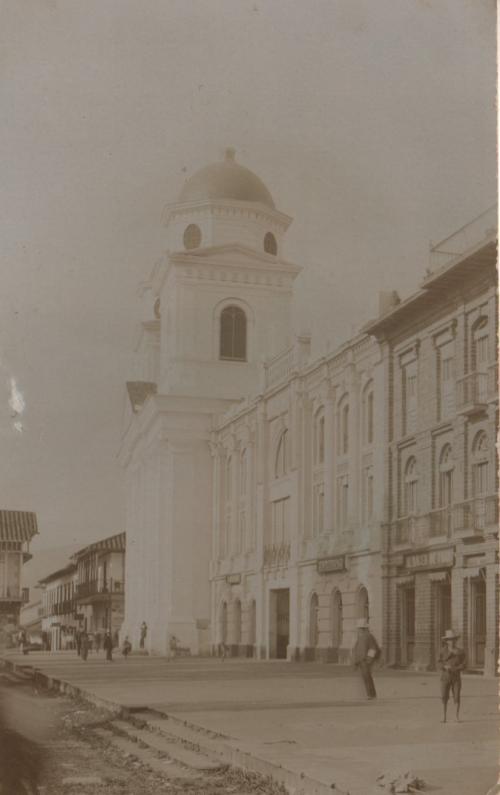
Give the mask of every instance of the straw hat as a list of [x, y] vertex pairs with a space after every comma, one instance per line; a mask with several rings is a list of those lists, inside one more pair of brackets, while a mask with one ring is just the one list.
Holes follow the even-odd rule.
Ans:
[[454, 632], [452, 629], [448, 629], [442, 637], [443, 640], [451, 640], [456, 639], [460, 637], [459, 633]]

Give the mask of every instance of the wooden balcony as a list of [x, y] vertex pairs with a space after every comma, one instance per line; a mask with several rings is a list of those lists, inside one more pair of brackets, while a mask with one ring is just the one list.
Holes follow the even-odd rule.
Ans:
[[484, 372], [473, 372], [457, 380], [457, 409], [459, 413], [469, 415], [475, 414], [485, 410], [488, 402], [488, 384], [489, 374]]
[[124, 582], [112, 579], [102, 582], [95, 580], [77, 584], [77, 596], [76, 601], [81, 604], [109, 600], [119, 596], [123, 596], [124, 592]]

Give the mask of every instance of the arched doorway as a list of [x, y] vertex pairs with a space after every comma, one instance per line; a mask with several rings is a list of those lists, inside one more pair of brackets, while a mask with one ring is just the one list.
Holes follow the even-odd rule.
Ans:
[[[233, 643], [237, 648], [241, 643], [241, 629], [242, 611], [241, 602], [238, 598], [234, 603], [233, 622], [234, 620], [233, 629]], [[235, 651], [236, 655], [238, 652], [238, 648]]]
[[331, 613], [332, 621], [332, 625], [331, 629], [332, 633], [332, 647], [337, 649], [342, 645], [343, 623], [342, 596], [339, 590], [335, 590], [332, 595]]
[[249, 607], [249, 615], [248, 646], [254, 647], [256, 643], [256, 604], [255, 600], [251, 600]]
[[227, 645], [227, 603], [224, 601], [221, 606], [220, 611], [220, 643]]
[[361, 586], [358, 591], [357, 598], [357, 618], [369, 620], [369, 598], [367, 590], [364, 586]]
[[319, 605], [318, 594], [313, 593], [310, 600], [309, 621], [309, 646], [312, 648], [316, 648], [319, 640], [319, 634], [318, 617]]

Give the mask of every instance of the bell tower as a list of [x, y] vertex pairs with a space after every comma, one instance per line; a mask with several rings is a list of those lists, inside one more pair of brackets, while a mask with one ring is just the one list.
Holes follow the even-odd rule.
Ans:
[[234, 150], [228, 148], [223, 161], [205, 167], [188, 179], [176, 203], [168, 207], [166, 219], [169, 252], [157, 276], [156, 287], [161, 306], [159, 391], [169, 394], [201, 396], [209, 398], [237, 399], [254, 391], [258, 383], [260, 362], [284, 349], [290, 342], [290, 313], [293, 282], [300, 269], [282, 258], [283, 239], [292, 219], [277, 210], [269, 191], [257, 176], [236, 162]]
[[167, 653], [172, 636], [195, 654], [207, 651], [211, 644], [209, 566], [214, 529], [212, 525], [213, 465], [209, 446], [215, 418], [235, 402], [260, 390], [260, 362], [289, 346], [292, 285], [300, 269], [282, 258], [283, 239], [292, 219], [277, 210], [269, 190], [257, 176], [236, 162], [234, 150], [227, 150], [224, 160], [201, 169], [186, 181], [178, 200], [168, 208], [166, 218], [168, 253], [155, 267], [142, 292], [144, 312], [138, 348], [138, 380], [128, 383], [130, 404], [119, 456], [127, 475], [127, 535], [125, 621], [122, 630], [137, 644], [142, 621], [148, 624], [146, 644], [150, 653]]

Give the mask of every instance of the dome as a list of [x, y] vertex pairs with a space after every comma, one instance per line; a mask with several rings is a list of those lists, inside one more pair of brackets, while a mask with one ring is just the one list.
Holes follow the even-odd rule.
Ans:
[[187, 180], [179, 196], [179, 203], [212, 200], [230, 200], [262, 203], [271, 208], [275, 208], [272, 196], [262, 181], [251, 171], [235, 162], [235, 153], [233, 149], [227, 149], [223, 161], [204, 167]]

